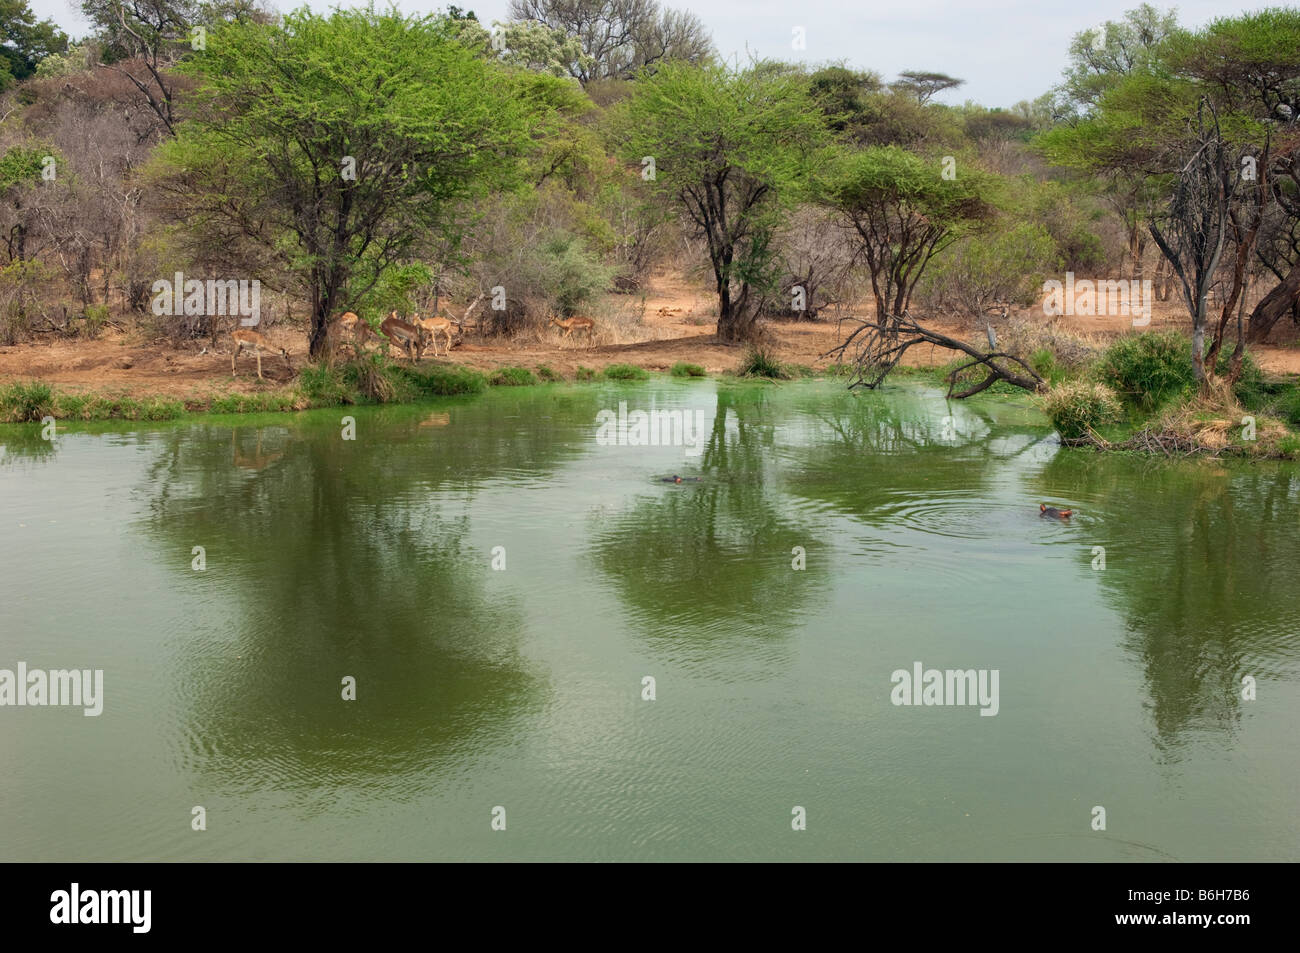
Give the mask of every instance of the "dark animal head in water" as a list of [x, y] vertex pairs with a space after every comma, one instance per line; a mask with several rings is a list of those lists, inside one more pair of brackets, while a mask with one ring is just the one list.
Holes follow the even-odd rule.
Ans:
[[1040, 516], [1061, 519], [1069, 518], [1072, 514], [1072, 510], [1069, 509], [1061, 510], [1054, 507], [1050, 507], [1040, 503]]

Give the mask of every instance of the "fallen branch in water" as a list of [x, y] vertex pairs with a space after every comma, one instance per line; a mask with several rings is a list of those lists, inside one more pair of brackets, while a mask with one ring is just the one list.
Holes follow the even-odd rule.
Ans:
[[[998, 351], [982, 351], [972, 345], [923, 326], [906, 314], [899, 316], [890, 316], [882, 320], [868, 320], [848, 315], [845, 319], [858, 321], [859, 325], [841, 344], [822, 355], [823, 359], [834, 355], [841, 364], [852, 348], [852, 362], [856, 373], [849, 389], [860, 386], [873, 389], [881, 384], [911, 346], [927, 343], [966, 354], [972, 359], [946, 375], [949, 386], [948, 397], [960, 399], [982, 392], [1000, 380], [1033, 392], [1045, 389], [1048, 383], [1027, 363], [1014, 355]], [[981, 365], [989, 374], [984, 380], [959, 393], [953, 393], [960, 372]], [[1020, 369], [1005, 363], [1014, 362]]]

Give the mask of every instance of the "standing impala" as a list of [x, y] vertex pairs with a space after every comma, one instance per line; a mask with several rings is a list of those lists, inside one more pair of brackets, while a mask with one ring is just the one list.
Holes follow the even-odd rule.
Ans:
[[390, 353], [392, 344], [396, 342], [408, 355], [414, 364], [422, 356], [423, 346], [421, 329], [399, 318], [395, 309], [390, 315], [380, 326], [380, 333], [388, 340]]
[[452, 328], [456, 326], [447, 317], [421, 318], [417, 314], [413, 316], [413, 324], [429, 332], [435, 355], [438, 356], [438, 334], [444, 334], [446, 339], [446, 353], [449, 355], [453, 339]]
[[570, 337], [574, 330], [582, 330], [586, 331], [589, 343], [595, 323], [591, 319], [583, 317], [572, 317], [563, 321], [554, 315], [549, 323], [565, 329], [564, 338]]
[[332, 344], [336, 346], [346, 343], [356, 352], [359, 345], [365, 343], [374, 333], [369, 324], [350, 311], [345, 313], [333, 322], [329, 332]]
[[232, 375], [236, 373], [236, 361], [240, 353], [245, 349], [252, 350], [257, 358], [257, 371], [259, 379], [263, 379], [261, 359], [263, 352], [270, 354], [276, 349], [282, 355], [288, 368], [292, 371], [292, 367], [287, 350], [283, 348], [273, 348], [262, 334], [254, 330], [243, 328], [239, 328], [232, 331], [231, 337], [237, 347], [232, 355]]

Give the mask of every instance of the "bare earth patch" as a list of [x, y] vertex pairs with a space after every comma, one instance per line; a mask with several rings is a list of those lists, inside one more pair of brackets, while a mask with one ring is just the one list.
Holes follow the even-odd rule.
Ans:
[[[487, 371], [504, 365], [547, 366], [572, 379], [579, 365], [598, 369], [612, 363], [629, 363], [654, 371], [665, 371], [680, 360], [698, 363], [712, 375], [736, 368], [742, 349], [719, 343], [714, 336], [715, 319], [711, 295], [674, 274], [660, 274], [638, 295], [608, 296], [606, 307], [593, 312], [597, 334], [590, 344], [578, 335], [566, 339], [555, 326], [512, 341], [466, 334], [447, 358], [425, 357], [424, 364], [457, 363]], [[0, 349], [0, 380], [41, 379], [66, 390], [166, 396], [181, 399], [273, 389], [290, 383], [307, 360], [306, 334], [300, 330], [284, 326], [264, 330], [274, 345], [288, 348], [294, 370], [287, 369], [279, 356], [263, 358], [264, 383], [257, 380], [255, 358], [242, 354], [235, 377], [230, 372], [231, 343], [226, 333], [214, 348], [207, 341], [180, 348], [141, 343], [134, 334], [106, 332], [96, 340], [47, 338]], [[856, 325], [851, 321], [837, 322], [834, 313], [828, 312], [817, 322], [773, 321], [764, 325], [781, 360], [822, 369], [830, 363], [822, 357]], [[1295, 328], [1280, 328], [1275, 336], [1283, 342], [1250, 349], [1260, 366], [1272, 373], [1300, 373], [1300, 345]], [[1133, 330], [1131, 318], [1073, 316], [1055, 319], [1058, 326], [1100, 344]], [[1150, 324], [1139, 331], [1186, 329], [1188, 321], [1175, 302], [1157, 304]], [[950, 336], [967, 338], [983, 333], [983, 323], [942, 316], [929, 318], [925, 323]], [[954, 354], [938, 347], [917, 346], [907, 352], [905, 365], [932, 366], [950, 363]], [[1029, 321], [1049, 322], [1039, 309], [1029, 309], [1020, 316]]]

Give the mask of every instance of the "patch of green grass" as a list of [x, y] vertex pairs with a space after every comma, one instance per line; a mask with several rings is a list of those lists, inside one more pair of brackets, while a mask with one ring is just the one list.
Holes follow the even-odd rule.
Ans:
[[788, 379], [790, 375], [775, 356], [775, 352], [763, 345], [753, 345], [746, 351], [737, 370], [738, 375], [744, 377], [757, 377], [777, 380]]
[[613, 364], [605, 367], [603, 373], [606, 378], [612, 380], [647, 380], [651, 376], [645, 369], [629, 364]]
[[343, 369], [331, 363], [323, 362], [302, 367], [298, 377], [297, 386], [299, 391], [313, 407], [327, 407], [355, 403], [357, 395], [345, 382]]
[[1279, 439], [1277, 447], [1280, 454], [1289, 459], [1296, 459], [1300, 458], [1300, 435], [1291, 434]]
[[287, 411], [296, 409], [296, 402], [292, 392], [272, 392], [268, 391], [251, 394], [231, 394], [214, 397], [209, 407], [209, 412], [216, 414], [240, 414]]
[[17, 423], [24, 422], [39, 422], [44, 416], [54, 416], [55, 393], [49, 384], [39, 381], [26, 382], [18, 381], [0, 390], [0, 420]]
[[694, 377], [698, 378], [707, 376], [705, 369], [701, 365], [685, 362], [676, 362], [670, 369], [670, 375], [674, 377], [683, 378]]
[[46, 416], [62, 419], [75, 419], [88, 421], [113, 419], [158, 421], [179, 418], [185, 411], [185, 405], [180, 401], [157, 397], [134, 398], [127, 396], [56, 392], [51, 386], [42, 382], [20, 382], [0, 390], [0, 422], [38, 422]]
[[524, 386], [536, 384], [537, 380], [533, 373], [526, 368], [514, 366], [499, 367], [488, 376], [488, 383], [493, 386]]
[[537, 376], [544, 382], [559, 382], [564, 380], [563, 376], [548, 365], [541, 364], [537, 366]]
[[1059, 365], [1055, 354], [1050, 348], [1042, 347], [1035, 351], [1028, 360], [1029, 365], [1045, 380], [1052, 385], [1062, 383], [1069, 376], [1067, 370]]
[[483, 374], [471, 368], [462, 366], [450, 366], [423, 371], [407, 368], [400, 369], [403, 376], [421, 396], [452, 396], [476, 394], [485, 391], [488, 385], [488, 378]]
[[577, 366], [574, 378], [578, 381], [591, 381], [597, 378], [597, 373], [594, 369], [582, 366]]

